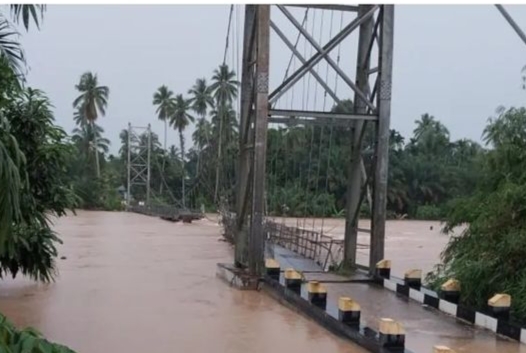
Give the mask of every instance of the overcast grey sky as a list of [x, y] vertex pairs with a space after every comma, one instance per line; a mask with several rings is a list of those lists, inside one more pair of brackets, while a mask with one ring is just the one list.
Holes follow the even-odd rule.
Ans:
[[[229, 6], [207, 5], [185, 6], [109, 6], [50, 5], [47, 10], [41, 32], [34, 30], [23, 34], [22, 40], [31, 70], [28, 76], [29, 84], [47, 92], [55, 107], [57, 122], [69, 132], [74, 128], [72, 102], [77, 95], [74, 86], [83, 72], [90, 70], [98, 74], [100, 83], [110, 87], [110, 98], [106, 116], [99, 119], [112, 143], [111, 151], [115, 153], [119, 147], [118, 133], [130, 122], [135, 125], [152, 124], [153, 131], [162, 136], [163, 124], [157, 121], [151, 95], [162, 84], [166, 84], [176, 93], [185, 93], [198, 77], [210, 77], [214, 68], [222, 63]], [[466, 137], [479, 141], [487, 119], [499, 105], [510, 106], [525, 105], [526, 92], [521, 89], [520, 71], [526, 62], [526, 48], [494, 6], [486, 5], [474, 6], [412, 6], [398, 5], [395, 10], [395, 41], [392, 116], [392, 127], [409, 137], [414, 127], [414, 120], [426, 111], [441, 120], [449, 129], [453, 139]], [[291, 53], [273, 37], [271, 43], [271, 86], [275, 86], [282, 77]], [[519, 25], [526, 30], [526, 6], [506, 6]], [[349, 44], [348, 60], [342, 58], [341, 66], [354, 75], [353, 53]], [[294, 39], [296, 34], [281, 19], [275, 18], [278, 24], [282, 23], [290, 38]], [[176, 132], [170, 131], [169, 144], [178, 144]], [[329, 13], [324, 13], [325, 27], [329, 21]], [[241, 14], [236, 22], [241, 34]], [[337, 29], [339, 24], [335, 17], [332, 28]], [[328, 30], [322, 35], [328, 37]], [[190, 138], [191, 129], [186, 133]]]

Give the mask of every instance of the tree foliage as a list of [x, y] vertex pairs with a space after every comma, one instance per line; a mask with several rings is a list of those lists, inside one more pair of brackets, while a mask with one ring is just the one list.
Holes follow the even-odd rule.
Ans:
[[[46, 5], [14, 4], [10, 6], [11, 20], [2, 12], [0, 12], [0, 58], [11, 72], [7, 75], [15, 74], [20, 79], [24, 78], [26, 58], [23, 49], [18, 40], [18, 34], [12, 21], [17, 25], [21, 20], [26, 30], [28, 30], [32, 20], [38, 29], [46, 8]], [[6, 77], [2, 75], [2, 78]]]
[[[81, 94], [74, 100], [73, 105], [77, 110], [77, 117], [81, 125], [91, 125], [94, 132], [96, 130], [95, 123], [98, 117], [105, 115], [109, 96], [109, 88], [106, 86], [100, 86], [98, 82], [98, 76], [88, 71], [81, 75], [79, 82], [75, 87]], [[100, 163], [99, 159], [98, 148], [93, 148], [95, 156], [96, 176], [100, 178]], [[94, 146], [99, 146], [96, 133], [92, 133], [93, 138], [92, 142]]]
[[466, 225], [465, 230], [459, 235], [452, 237], [442, 255], [442, 262], [428, 278], [432, 285], [438, 286], [449, 277], [457, 278], [462, 284], [462, 302], [483, 308], [488, 299], [496, 293], [509, 293], [513, 299], [512, 311], [516, 318], [526, 322], [526, 241], [526, 169], [526, 108], [511, 108], [506, 110], [500, 108], [498, 117], [490, 120], [484, 132], [484, 139], [490, 147], [480, 159], [481, 170], [475, 183], [476, 187], [473, 194], [456, 200], [451, 203], [444, 231], [450, 232], [459, 226]]
[[62, 345], [50, 342], [43, 337], [39, 332], [31, 328], [26, 328], [21, 330], [16, 328], [12, 323], [8, 321], [6, 317], [0, 314], [0, 351], [7, 353], [20, 353], [24, 352], [39, 353], [75, 353], [70, 349]]
[[55, 244], [60, 241], [50, 227], [49, 216], [62, 216], [66, 214], [66, 210], [74, 207], [77, 200], [71, 189], [67, 184], [66, 165], [73, 151], [64, 131], [55, 125], [50, 103], [46, 96], [40, 91], [27, 88], [18, 94], [2, 111], [9, 125], [9, 130], [19, 147], [19, 151], [24, 157], [24, 163], [19, 165], [18, 172], [24, 180], [19, 189], [19, 217], [13, 220], [9, 236], [2, 239], [0, 261], [1, 277], [10, 274], [14, 277], [20, 272], [32, 278], [48, 282], [53, 279], [55, 269], [54, 260], [57, 254]]

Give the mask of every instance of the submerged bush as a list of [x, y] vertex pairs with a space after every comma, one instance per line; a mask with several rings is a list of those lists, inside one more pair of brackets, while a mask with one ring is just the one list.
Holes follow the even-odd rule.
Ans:
[[49, 342], [38, 332], [32, 328], [28, 328], [21, 330], [16, 329], [12, 323], [8, 321], [6, 317], [0, 314], [0, 352], [13, 353], [75, 353], [74, 351], [62, 345]]

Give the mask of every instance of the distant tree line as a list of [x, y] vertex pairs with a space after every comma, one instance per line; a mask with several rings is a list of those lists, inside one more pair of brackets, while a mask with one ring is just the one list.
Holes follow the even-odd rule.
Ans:
[[[222, 64], [214, 73], [208, 86], [206, 78], [198, 79], [185, 95], [175, 93], [163, 84], [154, 94], [152, 102], [156, 109], [158, 119], [166, 122], [162, 145], [157, 134], [151, 133], [151, 187], [155, 195], [154, 201], [170, 204], [176, 199], [179, 204], [195, 208], [205, 205], [208, 210], [214, 211], [220, 196], [234, 200], [238, 143], [238, 115], [234, 107], [239, 85], [234, 72]], [[325, 126], [286, 126], [269, 129], [267, 156], [267, 212], [272, 215], [333, 217], [343, 215], [347, 183], [350, 148], [349, 128], [329, 124]], [[477, 161], [485, 150], [477, 143], [466, 139], [451, 141], [448, 129], [430, 114], [424, 114], [417, 121], [412, 135], [407, 140], [397, 130], [391, 130], [389, 168], [388, 215], [393, 218], [439, 219], [444, 216], [449, 201], [472, 192], [479, 168]], [[74, 130], [73, 140], [79, 151], [78, 160], [70, 174], [78, 177], [74, 182], [87, 208], [118, 208], [116, 188], [126, 185], [126, 173], [128, 130], [121, 131], [121, 147], [117, 156], [107, 154], [109, 141], [102, 136], [103, 129], [95, 123], [96, 119], [83, 117], [87, 112], [76, 111], [75, 120], [80, 127]], [[76, 107], [86, 97], [94, 97], [93, 111], [104, 112], [108, 99], [109, 88], [98, 85], [95, 74], [85, 73], [77, 86], [77, 90], [95, 79], [91, 93], [83, 92], [75, 102]], [[364, 163], [367, 171], [371, 170], [374, 147], [373, 127], [371, 123], [366, 129], [362, 142]], [[183, 131], [194, 123], [193, 146], [187, 150]], [[179, 133], [178, 147], [166, 140], [166, 131], [170, 126]], [[332, 109], [336, 112], [352, 112], [353, 103], [348, 99]], [[145, 198], [145, 189], [136, 189], [133, 195], [135, 199]], [[98, 169], [97, 156], [102, 168], [102, 176], [95, 179]], [[368, 208], [364, 203], [361, 216], [368, 216]], [[97, 146], [98, 154], [90, 152]]]

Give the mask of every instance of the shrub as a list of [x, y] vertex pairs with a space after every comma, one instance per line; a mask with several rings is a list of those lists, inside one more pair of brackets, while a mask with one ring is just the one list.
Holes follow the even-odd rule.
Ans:
[[440, 220], [442, 217], [442, 211], [438, 206], [432, 205], [421, 205], [423, 206], [418, 206], [416, 211], [415, 218], [419, 220]]
[[0, 314], [0, 352], [17, 353], [76, 353], [72, 350], [59, 344], [48, 342], [40, 333], [33, 329], [29, 328], [21, 330], [16, 329], [12, 323], [8, 321], [6, 317]]

